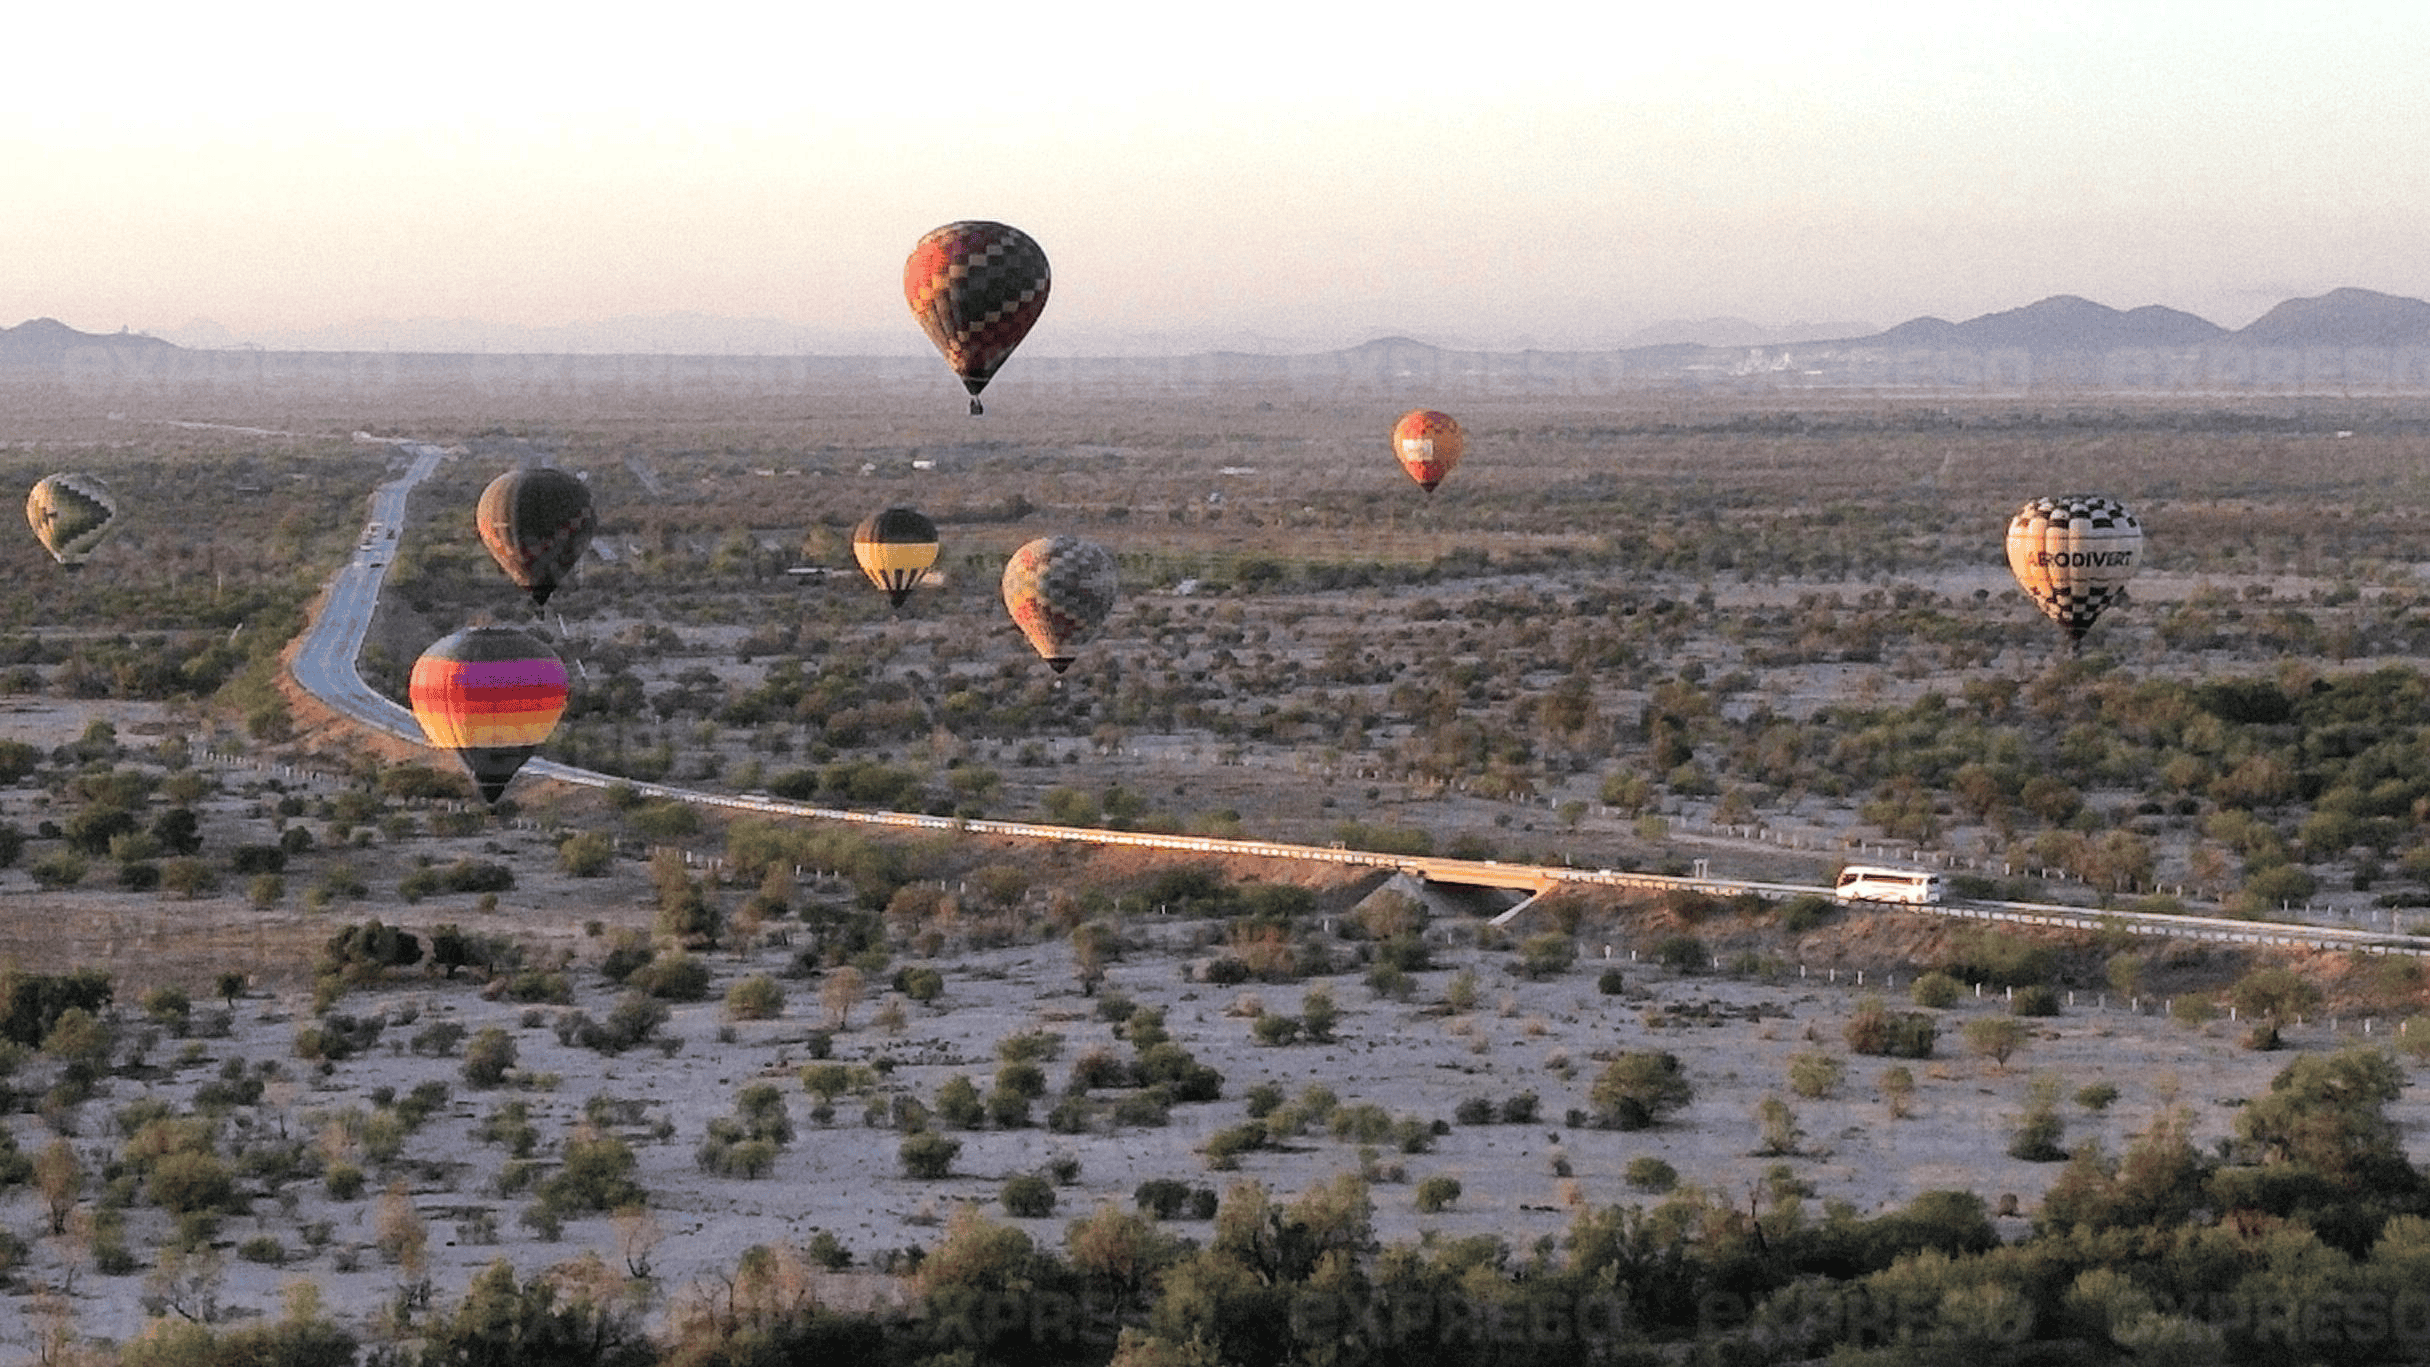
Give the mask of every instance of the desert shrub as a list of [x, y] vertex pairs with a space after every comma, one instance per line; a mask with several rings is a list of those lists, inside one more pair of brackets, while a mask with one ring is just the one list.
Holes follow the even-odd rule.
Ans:
[[2051, 1017], [2061, 1014], [2061, 997], [2053, 987], [2038, 983], [2017, 988], [2009, 1004], [2012, 1015], [2030, 1017]]
[[1892, 1012], [1879, 995], [1869, 995], [1861, 1001], [1843, 1030], [1843, 1038], [1852, 1052], [1864, 1055], [1927, 1059], [1933, 1054], [1937, 1038], [1937, 1025], [1933, 1018], [1920, 1012]]
[[1051, 1217], [1055, 1209], [1057, 1199], [1053, 1185], [1047, 1178], [1034, 1174], [1022, 1174], [1008, 1179], [1000, 1190], [1000, 1201], [1007, 1214], [1015, 1218], [1036, 1219]]
[[2012, 1016], [1981, 1016], [1968, 1021], [1962, 1031], [1969, 1050], [1992, 1061], [1994, 1065], [2004, 1070], [2008, 1060], [2025, 1042], [2027, 1031], [2019, 1019]]
[[2063, 1160], [2068, 1156], [2059, 1143], [2064, 1131], [2064, 1122], [2058, 1106], [2058, 1085], [2055, 1078], [2041, 1074], [2029, 1084], [2027, 1105], [2007, 1148], [2008, 1156], [2030, 1162], [2053, 1162]]
[[1788, 1073], [1792, 1089], [1801, 1097], [1808, 1099], [1823, 1099], [1835, 1092], [1845, 1077], [1846, 1065], [1840, 1058], [1821, 1051], [1810, 1050], [1797, 1053], [1791, 1058]]
[[933, 967], [921, 966], [907, 966], [897, 971], [892, 982], [893, 989], [912, 1001], [925, 1004], [935, 1001], [942, 995], [945, 983], [942, 973]]
[[1266, 1147], [1269, 1138], [1266, 1126], [1262, 1122], [1251, 1120], [1213, 1133], [1200, 1147], [1209, 1168], [1218, 1171], [1229, 1171], [1237, 1168], [1239, 1155]]
[[1299, 1038], [1303, 1026], [1298, 1018], [1273, 1013], [1267, 1013], [1257, 1016], [1252, 1025], [1252, 1031], [1260, 1045], [1279, 1046], [1291, 1044]]
[[1637, 1189], [1657, 1194], [1669, 1192], [1678, 1184], [1678, 1174], [1671, 1164], [1653, 1155], [1639, 1155], [1628, 1162], [1624, 1170], [1624, 1180]]
[[1659, 1123], [1663, 1117], [1689, 1104], [1694, 1094], [1675, 1056], [1666, 1052], [1628, 1051], [1611, 1060], [1590, 1090], [1594, 1123], [1601, 1127], [1628, 1130], [1643, 1129]]
[[249, 877], [258, 875], [284, 873], [289, 852], [277, 844], [238, 845], [229, 854], [229, 865], [231, 872], [239, 876]]
[[1600, 973], [1597, 980], [1597, 989], [1600, 994], [1610, 996], [1620, 995], [1625, 989], [1624, 975], [1618, 968], [1607, 968]]
[[2048, 981], [2057, 969], [2056, 952], [2050, 948], [1997, 930], [1968, 929], [1957, 936], [1939, 970], [1968, 983], [1980, 983], [1992, 987], [2019, 987]]
[[711, 975], [708, 965], [699, 958], [681, 951], [670, 951], [659, 955], [633, 971], [624, 984], [655, 998], [679, 1001], [703, 1001], [709, 994]]
[[1684, 974], [1698, 973], [1710, 966], [1711, 956], [1704, 942], [1696, 936], [1675, 934], [1662, 938], [1655, 947], [1655, 960], [1666, 967]]
[[609, 1211], [647, 1204], [647, 1193], [634, 1178], [638, 1160], [624, 1140], [593, 1130], [580, 1131], [566, 1139], [560, 1169], [539, 1187], [538, 1198], [544, 1207], [560, 1216]]
[[385, 1017], [378, 1015], [362, 1018], [334, 1012], [322, 1017], [317, 1024], [300, 1027], [294, 1034], [294, 1056], [309, 1061], [342, 1061], [374, 1046], [386, 1025]]
[[2119, 1095], [2119, 1089], [2113, 1084], [2105, 1081], [2083, 1085], [2076, 1091], [2073, 1098], [2078, 1105], [2089, 1111], [2099, 1113], [2115, 1102]]
[[1756, 1153], [1763, 1155], [1776, 1156], [1797, 1154], [1804, 1133], [1791, 1106], [1777, 1095], [1767, 1095], [1758, 1102], [1755, 1113], [1759, 1125], [1760, 1137]]
[[570, 836], [558, 846], [559, 862], [564, 871], [571, 876], [587, 878], [604, 876], [612, 865], [614, 854], [613, 842], [606, 835], [595, 832], [581, 832]]
[[724, 999], [724, 1013], [727, 1020], [754, 1021], [774, 1019], [782, 1014], [785, 1003], [785, 994], [775, 979], [765, 974], [755, 974], [738, 980], [729, 986]]
[[986, 1098], [986, 1109], [990, 1123], [998, 1129], [1009, 1130], [1027, 1128], [1032, 1124], [1031, 1112], [1033, 1099], [1029, 1094], [998, 1085], [990, 1090]]
[[237, 1246], [237, 1256], [243, 1261], [274, 1266], [284, 1263], [287, 1255], [283, 1244], [275, 1235], [263, 1234], [246, 1239]]
[[1781, 930], [1789, 934], [1802, 934], [1817, 928], [1826, 921], [1834, 907], [1831, 897], [1818, 894], [1806, 894], [1791, 899], [1783, 904], [1778, 914], [1778, 920]]
[[466, 1050], [462, 1073], [468, 1085], [477, 1088], [493, 1088], [503, 1085], [518, 1060], [517, 1047], [512, 1036], [503, 1027], [484, 1027], [473, 1036]]
[[1454, 1109], [1454, 1120], [1461, 1125], [1483, 1125], [1493, 1123], [1495, 1115], [1494, 1105], [1489, 1099], [1481, 1097], [1463, 1099]]
[[1912, 1109], [1917, 1086], [1912, 1072], [1903, 1066], [1894, 1066], [1884, 1070], [1878, 1081], [1878, 1087], [1893, 1118], [1905, 1118]]
[[1415, 1207], [1421, 1213], [1438, 1213], [1450, 1208], [1462, 1195], [1462, 1184], [1455, 1178], [1445, 1175], [1434, 1175], [1421, 1180], [1415, 1192]]
[[1911, 996], [1917, 1005], [1935, 1009], [1942, 1009], [1953, 1005], [1963, 993], [1964, 987], [1955, 977], [1937, 970], [1918, 976], [1911, 987]]
[[1565, 972], [1575, 963], [1577, 956], [1575, 941], [1569, 936], [1555, 931], [1528, 937], [1520, 947], [1517, 970], [1520, 975], [1531, 980], [1541, 980], [1557, 976]]
[[1085, 1051], [1074, 1061], [1065, 1089], [1068, 1094], [1079, 1096], [1096, 1089], [1126, 1087], [1132, 1084], [1132, 1072], [1129, 1064], [1112, 1049], [1098, 1045]]
[[982, 1129], [986, 1122], [986, 1107], [979, 1091], [970, 1078], [958, 1075], [948, 1079], [939, 1086], [934, 1105], [936, 1117], [949, 1128], [964, 1130]]
[[1215, 1194], [1211, 1188], [1202, 1186], [1194, 1188], [1184, 1182], [1172, 1179], [1151, 1179], [1139, 1184], [1134, 1191], [1135, 1206], [1163, 1220], [1179, 1219], [1189, 1214], [1201, 1219], [1211, 1217], [1216, 1203]]
[[628, 991], [620, 998], [605, 1022], [597, 1022], [580, 1010], [567, 1011], [556, 1018], [555, 1033], [561, 1045], [585, 1047], [610, 1056], [647, 1043], [669, 1016], [669, 1007], [642, 991]]
[[936, 1180], [949, 1176], [953, 1161], [962, 1149], [961, 1142], [928, 1129], [907, 1134], [898, 1147], [898, 1157], [905, 1175], [916, 1180]]

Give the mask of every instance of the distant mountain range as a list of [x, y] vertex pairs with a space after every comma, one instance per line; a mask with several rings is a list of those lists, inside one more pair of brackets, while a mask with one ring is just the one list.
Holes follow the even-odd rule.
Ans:
[[[2343, 287], [2317, 297], [2286, 300], [2244, 328], [2232, 331], [2188, 312], [2154, 304], [2123, 311], [2074, 295], [2057, 295], [2026, 306], [1957, 322], [1926, 316], [1877, 332], [1860, 323], [1806, 323], [1770, 328], [1734, 317], [1669, 321], [1628, 334], [1613, 350], [1786, 347], [2007, 348], [2038, 352], [2087, 352], [2122, 348], [2249, 344], [2280, 347], [2405, 346], [2430, 344], [2430, 301]], [[823, 355], [890, 356], [925, 353], [899, 334], [823, 336], [808, 328], [767, 318], [729, 319], [697, 313], [546, 328], [426, 321], [383, 326], [383, 350], [426, 354]], [[0, 363], [52, 360], [80, 347], [161, 348], [175, 343], [143, 333], [92, 334], [43, 318], [0, 330]], [[199, 320], [176, 330], [190, 348], [223, 349], [241, 345], [225, 327]], [[247, 350], [358, 351], [329, 330], [295, 335], [297, 344]], [[1287, 355], [1292, 349], [1261, 338], [1250, 345], [1205, 349], [1259, 355]], [[1155, 351], [1170, 356], [1173, 338], [1156, 338]]]
[[[1244, 336], [1234, 347], [1179, 350], [1179, 337], [1134, 338], [1100, 356], [1023, 355], [1015, 382], [1059, 386], [1306, 384], [1400, 391], [1582, 394], [1669, 386], [2018, 392], [2053, 389], [2430, 391], [2430, 302], [2352, 287], [2284, 302], [2236, 331], [2156, 304], [2124, 311], [2068, 294], [1958, 322], [1924, 316], [1875, 333], [1861, 324], [1770, 329], [1729, 317], [1662, 324], [1602, 350], [1480, 350], [1390, 336], [1344, 349], [1288, 348], [1277, 338]], [[347, 383], [450, 382], [475, 374], [492, 383], [686, 385], [711, 372], [743, 383], [798, 384], [823, 375], [918, 383], [937, 378], [934, 356], [900, 338], [829, 336], [820, 350], [807, 330], [776, 322], [683, 315], [657, 320], [618, 319], [609, 329], [504, 330], [517, 345], [465, 349], [472, 335], [448, 326], [385, 350], [307, 347], [291, 350], [225, 346], [184, 347], [141, 333], [87, 334], [46, 317], [0, 330], [0, 374], [57, 374], [76, 383], [126, 384], [193, 378], [322, 379]]]
[[50, 318], [38, 318], [11, 328], [0, 328], [0, 364], [55, 364], [72, 351], [95, 347], [169, 351], [177, 349], [172, 343], [151, 336], [123, 331], [117, 334], [95, 334], [82, 332]]
[[2072, 295], [2055, 296], [2022, 308], [1984, 315], [1958, 324], [1931, 317], [1918, 318], [1873, 336], [1850, 340], [1850, 344], [1904, 347], [2004, 347], [2040, 351], [2097, 351], [2123, 347], [2180, 347], [2222, 342], [2281, 347], [2406, 346], [2430, 343], [2430, 302], [2355, 288], [2342, 288], [2315, 298], [2287, 300], [2242, 329], [2231, 331], [2192, 314], [2156, 305], [2122, 311]]

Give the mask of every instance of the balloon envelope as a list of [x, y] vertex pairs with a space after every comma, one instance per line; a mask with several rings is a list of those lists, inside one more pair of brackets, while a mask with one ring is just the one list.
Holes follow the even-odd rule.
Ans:
[[982, 411], [977, 396], [1035, 323], [1046, 304], [1051, 282], [1047, 258], [1035, 241], [1015, 227], [988, 221], [959, 221], [934, 230], [919, 239], [905, 266], [904, 290], [909, 309], [970, 394], [973, 415]]
[[1077, 648], [1091, 638], [1109, 615], [1118, 594], [1115, 559], [1104, 547], [1078, 537], [1065, 535], [1036, 539], [1020, 547], [1008, 561], [1001, 584], [1007, 609], [1035, 649], [1059, 675], [1067, 669]]
[[2067, 495], [2030, 501], [2013, 516], [2006, 534], [2006, 557], [2019, 584], [2044, 614], [2065, 630], [2072, 642], [2079, 642], [2101, 613], [2121, 598], [2139, 563], [2144, 536], [2139, 521], [2118, 501], [2101, 495]]
[[578, 565], [596, 530], [597, 517], [587, 484], [568, 472], [552, 468], [527, 468], [503, 473], [486, 487], [477, 504], [476, 521], [480, 537], [504, 572], [541, 606]]
[[106, 485], [93, 474], [78, 472], [61, 472], [44, 477], [30, 491], [26, 507], [28, 520], [39, 540], [59, 564], [73, 568], [79, 566], [117, 529], [118, 504]]
[[933, 521], [915, 510], [897, 507], [885, 509], [862, 520], [853, 531], [853, 549], [857, 561], [867, 577], [890, 597], [892, 605], [898, 608], [938, 557], [938, 537]]
[[411, 707], [431, 745], [455, 752], [472, 776], [484, 800], [495, 805], [515, 772], [552, 732], [566, 705], [568, 686], [564, 665], [546, 646], [519, 630], [495, 626], [468, 628], [435, 642], [415, 663], [410, 682]]
[[1410, 476], [1429, 494], [1450, 474], [1465, 452], [1465, 434], [1459, 423], [1447, 414], [1427, 408], [1407, 412], [1396, 422], [1391, 436], [1394, 452]]

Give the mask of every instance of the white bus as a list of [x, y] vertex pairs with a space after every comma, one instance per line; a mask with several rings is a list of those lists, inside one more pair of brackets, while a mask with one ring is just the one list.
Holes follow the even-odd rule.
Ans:
[[1946, 882], [1939, 873], [1879, 866], [1850, 865], [1841, 870], [1835, 888], [1835, 899], [1842, 904], [1864, 901], [1923, 905], [1943, 902]]

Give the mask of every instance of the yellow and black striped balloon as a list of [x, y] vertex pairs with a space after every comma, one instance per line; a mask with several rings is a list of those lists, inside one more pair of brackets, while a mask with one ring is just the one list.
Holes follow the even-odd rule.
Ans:
[[853, 530], [854, 557], [868, 578], [888, 595], [893, 606], [899, 609], [939, 556], [939, 544], [935, 523], [919, 511], [895, 506], [866, 517]]
[[72, 569], [78, 567], [117, 529], [119, 507], [107, 486], [97, 476], [80, 472], [61, 472], [44, 477], [31, 489], [26, 506], [28, 520], [36, 536], [57, 562]]

